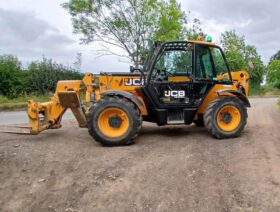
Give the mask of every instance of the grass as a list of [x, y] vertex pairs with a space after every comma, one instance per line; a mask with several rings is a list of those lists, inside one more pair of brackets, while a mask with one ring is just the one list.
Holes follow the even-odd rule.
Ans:
[[32, 98], [36, 101], [42, 101], [40, 102], [48, 101], [50, 97], [50, 95], [25, 95], [27, 96], [22, 96], [14, 98], [8, 98], [4, 96], [0, 96], [0, 111], [5, 111], [18, 110], [25, 109], [27, 105], [28, 100], [32, 99]]
[[254, 88], [250, 88], [249, 93], [250, 96], [260, 96], [264, 97], [275, 96], [280, 96], [280, 89], [275, 88], [270, 85], [266, 85], [262, 86], [258, 89]]

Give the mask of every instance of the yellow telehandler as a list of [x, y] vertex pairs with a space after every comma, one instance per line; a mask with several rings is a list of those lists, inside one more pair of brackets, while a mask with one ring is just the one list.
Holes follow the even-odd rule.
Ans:
[[[248, 100], [249, 74], [245, 71], [230, 71], [222, 49], [218, 46], [211, 42], [201, 41], [190, 41], [155, 42], [154, 47], [142, 69], [130, 67], [130, 73], [102, 72], [98, 74], [86, 73], [83, 80], [59, 81], [54, 94], [48, 102], [42, 102], [29, 101], [27, 111], [29, 119], [30, 133], [35, 135], [45, 130], [60, 128], [62, 116], [68, 108], [71, 109], [80, 127], [86, 128], [95, 141], [107, 146], [125, 145], [132, 143], [141, 129], [142, 121], [153, 122], [160, 126], [167, 125], [183, 124], [188, 125], [193, 123], [199, 126], [203, 126], [215, 137], [220, 139], [236, 137], [240, 135], [247, 122], [247, 108], [251, 106]], [[85, 91], [85, 95], [80, 94]], [[85, 97], [83, 101], [81, 96]]]

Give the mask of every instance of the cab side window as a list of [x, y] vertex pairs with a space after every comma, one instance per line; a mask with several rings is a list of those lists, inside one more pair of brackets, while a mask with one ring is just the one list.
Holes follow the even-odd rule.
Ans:
[[198, 78], [207, 79], [211, 80], [216, 77], [215, 70], [214, 71], [211, 55], [211, 53], [208, 46], [197, 46], [196, 49], [196, 64], [195, 77]]
[[215, 69], [216, 73], [217, 76], [216, 76], [218, 80], [230, 80], [228, 72], [229, 71], [224, 58], [220, 49], [216, 48], [210, 48], [214, 62]]

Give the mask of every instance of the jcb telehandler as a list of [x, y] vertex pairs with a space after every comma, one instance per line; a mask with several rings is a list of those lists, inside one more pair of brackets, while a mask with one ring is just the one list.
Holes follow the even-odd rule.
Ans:
[[[211, 42], [201, 41], [173, 41], [171, 42], [156, 42], [145, 64], [142, 69], [131, 68], [131, 73], [102, 72], [98, 74], [86, 73], [83, 80], [59, 81], [55, 93], [50, 101], [42, 103], [31, 100], [28, 103], [28, 114], [31, 134], [37, 134], [45, 130], [60, 128], [62, 116], [69, 107], [72, 111], [80, 127], [87, 128], [89, 133], [96, 141], [109, 146], [131, 144], [141, 129], [142, 121], [153, 122], [160, 126], [182, 124], [188, 125], [194, 123], [199, 126], [204, 126], [215, 137], [220, 139], [236, 137], [240, 135], [247, 121], [247, 107], [251, 107], [247, 97], [248, 93], [249, 75], [246, 71], [230, 71], [223, 52], [220, 47]], [[81, 101], [81, 93], [85, 89], [85, 101]]]

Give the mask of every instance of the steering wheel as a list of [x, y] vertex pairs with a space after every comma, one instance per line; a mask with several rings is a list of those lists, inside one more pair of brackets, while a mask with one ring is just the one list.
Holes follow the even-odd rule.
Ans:
[[155, 73], [154, 77], [155, 81], [165, 81], [169, 78], [168, 77], [167, 73], [165, 69], [155, 69]]
[[166, 77], [164, 73], [164, 76], [162, 70], [158, 69], [157, 70], [156, 68], [154, 77], [155, 81], [164, 81]]
[[168, 77], [170, 76], [174, 76], [174, 74], [168, 71], [164, 68], [165, 69], [155, 69], [154, 76], [155, 81], [167, 81]]
[[166, 77], [171, 76], [176, 76], [171, 72], [167, 71], [166, 69], [167, 68], [161, 70], [164, 72], [164, 73]]

